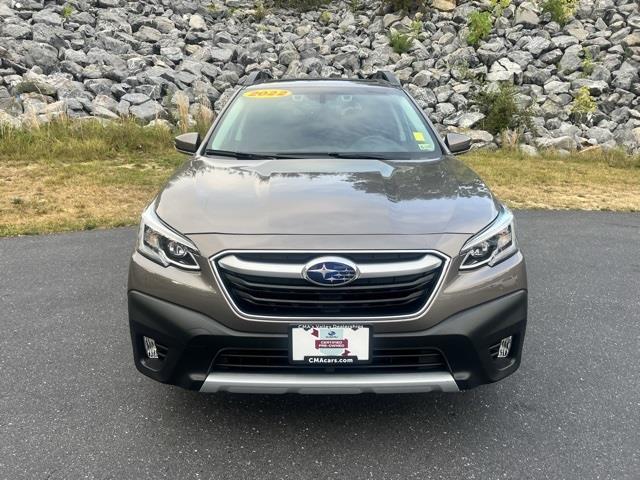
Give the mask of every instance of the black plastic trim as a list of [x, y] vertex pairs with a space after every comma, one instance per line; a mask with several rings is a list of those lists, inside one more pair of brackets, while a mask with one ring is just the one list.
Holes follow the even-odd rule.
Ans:
[[[223, 348], [287, 348], [288, 338], [286, 334], [257, 334], [235, 331], [202, 314], [136, 291], [130, 291], [128, 297], [130, 326], [135, 364], [140, 372], [160, 382], [173, 384], [190, 389], [198, 390], [209, 372], [216, 354]], [[458, 313], [427, 330], [415, 332], [393, 333], [374, 333], [372, 346], [379, 349], [396, 347], [435, 348], [442, 352], [460, 389], [470, 389], [482, 384], [498, 381], [514, 372], [519, 367], [527, 322], [527, 291], [521, 290]], [[160, 369], [152, 369], [146, 362], [141, 340], [143, 334], [168, 347], [168, 353]], [[491, 357], [490, 348], [503, 338], [510, 335], [514, 336], [510, 357], [498, 362]]]

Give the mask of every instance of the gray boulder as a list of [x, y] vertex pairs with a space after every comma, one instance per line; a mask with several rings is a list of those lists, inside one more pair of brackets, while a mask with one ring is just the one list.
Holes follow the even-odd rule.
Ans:
[[92, 106], [94, 109], [97, 108], [105, 109], [113, 113], [117, 111], [118, 103], [116, 100], [109, 96], [105, 95], [97, 95], [92, 102]]
[[33, 23], [41, 23], [52, 26], [61, 26], [63, 22], [62, 18], [59, 14], [52, 10], [45, 9], [36, 12], [32, 15], [32, 19]]
[[554, 47], [563, 50], [571, 46], [576, 45], [580, 42], [578, 39], [570, 35], [560, 35], [552, 38], [551, 41]]
[[132, 106], [129, 109], [129, 114], [144, 122], [149, 122], [156, 119], [163, 119], [168, 117], [168, 114], [161, 104], [153, 100], [151, 100], [141, 104]]
[[157, 42], [161, 39], [162, 35], [157, 29], [150, 27], [146, 26], [142, 26], [134, 35], [137, 39], [143, 42], [153, 43]]
[[571, 82], [572, 89], [578, 89], [583, 87], [587, 87], [591, 95], [599, 96], [609, 90], [609, 85], [606, 81], [594, 80], [583, 78], [579, 78]]
[[536, 141], [537, 147], [545, 149], [558, 149], [570, 151], [577, 149], [577, 143], [575, 139], [570, 136], [562, 136], [554, 138], [544, 137], [538, 138]]
[[21, 120], [9, 114], [2, 110], [0, 110], [0, 128], [5, 127], [20, 128], [22, 124]]
[[547, 94], [551, 94], [568, 93], [571, 87], [571, 82], [562, 82], [557, 80], [553, 80], [544, 84], [544, 92]]
[[514, 25], [522, 25], [529, 28], [536, 27], [540, 22], [540, 20], [537, 13], [538, 9], [533, 3], [529, 2], [524, 2], [518, 6], [515, 13]]
[[589, 139], [593, 139], [599, 144], [603, 144], [613, 139], [613, 134], [608, 130], [603, 128], [597, 127], [591, 127], [586, 131], [586, 135]]
[[142, 93], [129, 93], [123, 96], [122, 96], [121, 100], [125, 101], [134, 106], [140, 105], [147, 102], [152, 99], [147, 95]]
[[58, 65], [58, 50], [52, 46], [47, 44], [30, 41], [26, 41], [23, 43], [24, 51], [23, 61], [28, 68], [37, 67], [41, 68], [44, 73], [51, 73]]
[[152, 26], [159, 31], [164, 34], [168, 34], [169, 33], [176, 28], [176, 24], [170, 19], [166, 17], [155, 17], [152, 22]]
[[197, 15], [192, 15], [189, 20], [189, 28], [193, 30], [197, 30], [202, 31], [206, 30], [206, 23], [203, 17], [199, 15], [195, 14]]
[[114, 8], [118, 7], [122, 5], [124, 0], [98, 0], [97, 3], [98, 7], [105, 8]]
[[536, 57], [549, 50], [552, 46], [552, 42], [548, 39], [543, 36], [534, 36], [529, 39], [524, 45], [524, 49]]
[[518, 148], [524, 155], [531, 156], [538, 156], [538, 150], [533, 146], [525, 144], [520, 144]]
[[514, 80], [522, 75], [523, 71], [521, 66], [507, 58], [503, 58], [493, 63], [487, 76], [487, 80], [490, 82], [496, 82], [505, 81], [514, 82]]
[[230, 61], [233, 57], [234, 53], [234, 49], [222, 48], [212, 48], [210, 51], [212, 61], [225, 63]]
[[496, 38], [482, 44], [478, 50], [477, 49], [477, 54], [480, 60], [487, 65], [492, 64], [506, 53], [506, 49], [504, 41], [498, 38]]
[[613, 73], [614, 80], [613, 81], [613, 85], [618, 88], [625, 90], [631, 89], [632, 85], [638, 82], [639, 76], [638, 69], [638, 65], [633, 65], [630, 61], [626, 60], [621, 66], [618, 70]]
[[472, 128], [482, 120], [485, 118], [485, 115], [479, 112], [471, 112], [460, 115], [457, 121], [457, 125], [461, 128]]
[[567, 75], [572, 73], [580, 69], [582, 64], [582, 60], [581, 56], [582, 52], [582, 47], [579, 45], [572, 45], [565, 50], [565, 52], [559, 62], [558, 69], [562, 74]]
[[412, 83], [420, 87], [423, 87], [428, 85], [431, 80], [432, 76], [431, 73], [425, 70], [422, 70], [417, 73], [412, 79]]
[[0, 32], [1, 36], [9, 37], [20, 40], [28, 39], [32, 39], [32, 29], [28, 26], [24, 24], [8, 23], [0, 26]]

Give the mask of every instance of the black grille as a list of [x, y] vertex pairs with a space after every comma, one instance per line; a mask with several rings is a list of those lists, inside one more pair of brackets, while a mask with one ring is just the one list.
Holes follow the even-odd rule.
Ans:
[[328, 367], [309, 365], [289, 364], [287, 349], [232, 349], [222, 349], [215, 358], [213, 369], [219, 371], [225, 371], [273, 373], [299, 370], [353, 372], [358, 371], [376, 372], [378, 373], [402, 371], [410, 372], [423, 371], [449, 371], [444, 357], [438, 350], [431, 348], [408, 348], [374, 349], [371, 363], [352, 366], [338, 367]]
[[167, 347], [156, 342], [156, 349], [158, 356], [159, 359], [163, 361], [165, 360], [168, 352], [168, 347]]
[[[326, 287], [313, 285], [302, 278], [297, 279], [254, 276], [228, 271], [217, 265], [222, 280], [237, 307], [243, 312], [251, 315], [272, 316], [307, 317], [381, 317], [413, 314], [418, 311], [425, 305], [432, 293], [443, 268], [414, 275], [359, 279], [343, 287]], [[343, 256], [359, 264], [417, 260], [426, 254], [412, 253], [350, 254]], [[238, 256], [246, 260], [256, 261], [304, 263], [318, 256], [317, 254], [269, 254], [268, 259], [261, 254], [243, 254]]]
[[489, 353], [491, 357], [495, 360], [497, 360], [500, 346], [500, 343], [496, 343], [498, 344], [492, 345], [489, 349]]

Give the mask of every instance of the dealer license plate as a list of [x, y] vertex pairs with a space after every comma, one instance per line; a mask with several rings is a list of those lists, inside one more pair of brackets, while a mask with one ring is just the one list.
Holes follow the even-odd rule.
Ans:
[[289, 351], [291, 363], [304, 364], [317, 366], [338, 367], [371, 362], [371, 331], [370, 327], [358, 325], [340, 325], [330, 326], [324, 325], [312, 326], [305, 325], [290, 327], [290, 347]]

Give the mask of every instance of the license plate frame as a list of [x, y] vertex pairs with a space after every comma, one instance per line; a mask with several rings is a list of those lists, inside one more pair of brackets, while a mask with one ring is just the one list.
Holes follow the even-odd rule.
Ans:
[[[289, 325], [288, 337], [289, 345], [288, 352], [290, 365], [306, 365], [312, 367], [332, 367], [339, 368], [370, 364], [372, 360], [373, 329], [370, 325], [356, 324], [342, 325], [324, 324]], [[331, 329], [336, 332], [335, 338], [329, 334]], [[312, 332], [317, 329], [317, 336]], [[346, 349], [348, 355], [344, 354]]]

